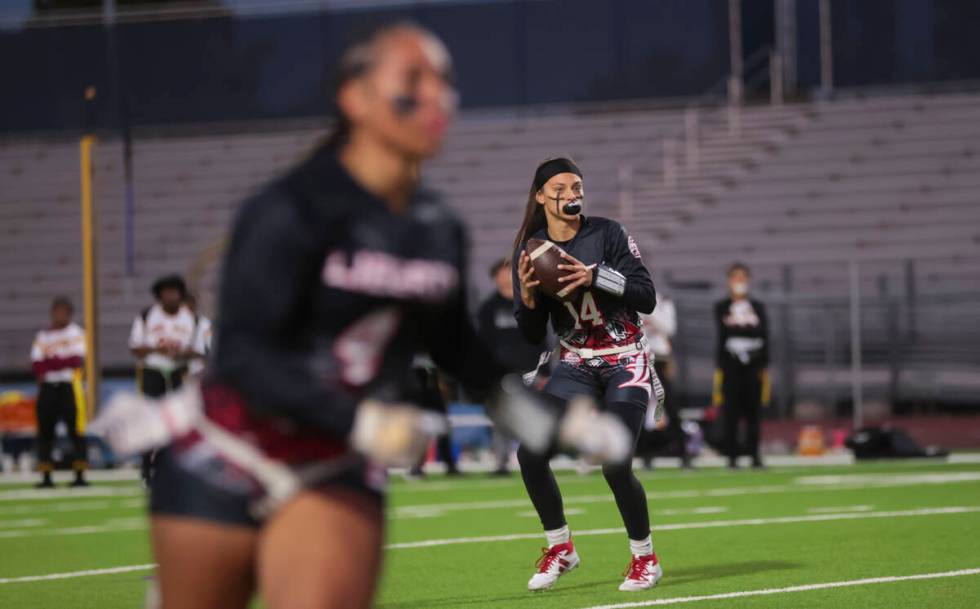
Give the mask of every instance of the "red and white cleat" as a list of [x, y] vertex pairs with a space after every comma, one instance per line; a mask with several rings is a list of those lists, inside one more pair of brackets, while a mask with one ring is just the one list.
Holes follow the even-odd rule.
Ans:
[[535, 564], [539, 569], [528, 582], [528, 590], [533, 591], [539, 591], [546, 590], [552, 587], [561, 575], [576, 568], [581, 562], [571, 540], [567, 543], [555, 545], [549, 548], [542, 548], [542, 555]]
[[633, 556], [630, 564], [624, 573], [625, 579], [618, 589], [621, 591], [638, 591], [652, 588], [663, 576], [663, 572], [655, 553], [645, 556]]

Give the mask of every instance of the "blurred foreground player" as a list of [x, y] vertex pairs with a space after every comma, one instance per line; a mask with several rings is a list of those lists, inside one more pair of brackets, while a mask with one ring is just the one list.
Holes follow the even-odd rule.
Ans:
[[[549, 319], [560, 342], [560, 360], [543, 391], [565, 402], [583, 394], [599, 401], [603, 410], [620, 419], [631, 432], [630, 454], [619, 462], [603, 465], [602, 472], [613, 493], [628, 535], [631, 559], [621, 591], [650, 589], [663, 575], [652, 545], [646, 494], [632, 470], [633, 453], [652, 395], [656, 395], [655, 408], [660, 408], [664, 394], [646, 352], [639, 314], [655, 310], [656, 291], [634, 240], [619, 223], [603, 218], [583, 216], [583, 172], [568, 158], [556, 158], [541, 163], [535, 170], [522, 225], [515, 241], [513, 277], [516, 319], [528, 340], [536, 342], [544, 339]], [[542, 523], [548, 544], [527, 587], [533, 591], [548, 589], [565, 573], [580, 564], [564, 514], [561, 494], [546, 455], [536, 455], [522, 447], [517, 451], [525, 486]], [[537, 288], [545, 278], [537, 276], [532, 261], [556, 245], [562, 248], [563, 264], [559, 264], [561, 292], [571, 295], [564, 301], [545, 295]], [[533, 252], [525, 250], [531, 238], [545, 240]]]
[[187, 364], [187, 376], [198, 379], [203, 373], [212, 349], [213, 327], [213, 321], [199, 311], [196, 296], [189, 291], [185, 298], [185, 303], [195, 317], [195, 331], [189, 360]]
[[[744, 451], [750, 455], [753, 467], [763, 468], [760, 452], [760, 411], [768, 385], [769, 342], [766, 310], [762, 303], [749, 296], [750, 269], [742, 263], [735, 263], [727, 271], [729, 296], [715, 304], [714, 313], [717, 335], [715, 384], [720, 385], [721, 415], [724, 442], [730, 468], [736, 468], [739, 454]], [[746, 442], [744, 446], [739, 441], [738, 426], [744, 418]]]
[[384, 465], [411, 465], [440, 426], [435, 416], [405, 403], [416, 383], [410, 365], [415, 352], [426, 351], [440, 368], [472, 388], [499, 396], [498, 409], [515, 421], [519, 409], [523, 426], [511, 425], [542, 452], [557, 438], [574, 446], [600, 438], [598, 455], [613, 459], [623, 451], [622, 426], [609, 418], [577, 437], [582, 422], [564, 423], [518, 390], [477, 339], [464, 303], [464, 230], [438, 197], [417, 184], [418, 164], [438, 151], [456, 103], [449, 57], [440, 40], [413, 25], [380, 28], [348, 48], [341, 56], [335, 97], [339, 115], [332, 137], [304, 161], [246, 202], [238, 214], [223, 269], [215, 352], [199, 391], [193, 384], [155, 404], [136, 396], [115, 397], [95, 425], [115, 448], [125, 452], [165, 443], [151, 487], [152, 536], [163, 609], [246, 608], [257, 589], [269, 609], [360, 609], [371, 605], [382, 553]]
[[72, 322], [73, 306], [67, 298], [60, 297], [53, 300], [50, 311], [51, 323], [49, 328], [38, 332], [31, 348], [32, 369], [40, 384], [36, 405], [37, 419], [37, 445], [39, 470], [42, 474], [42, 479], [37, 488], [49, 488], [54, 487], [51, 476], [54, 466], [52, 457], [56, 428], [59, 421], [64, 421], [73, 449], [72, 466], [76, 477], [70, 486], [88, 486], [83, 473], [87, 469], [85, 433], [86, 410], [81, 380], [82, 366], [87, 351], [83, 328]]

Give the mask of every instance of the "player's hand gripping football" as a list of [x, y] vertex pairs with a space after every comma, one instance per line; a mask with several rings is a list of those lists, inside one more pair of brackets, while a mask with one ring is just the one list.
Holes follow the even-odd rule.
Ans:
[[530, 309], [535, 309], [535, 295], [536, 287], [541, 283], [535, 277], [533, 268], [530, 257], [526, 251], [522, 249], [519, 260], [518, 273], [522, 301], [525, 306]]
[[595, 264], [590, 265], [586, 265], [566, 252], [561, 251], [560, 255], [567, 263], [557, 265], [558, 269], [567, 273], [558, 278], [558, 281], [567, 285], [566, 289], [571, 293], [576, 289], [580, 287], [588, 287], [592, 285], [593, 277], [593, 272], [596, 266]]
[[409, 467], [417, 463], [425, 452], [432, 438], [446, 431], [447, 426], [445, 418], [437, 413], [426, 411], [409, 404], [386, 402], [368, 399], [359, 404], [350, 440], [353, 448], [373, 461], [381, 465]]
[[157, 400], [133, 393], [119, 392], [113, 396], [90, 426], [91, 432], [104, 438], [115, 454], [123, 458], [151, 451], [167, 445], [174, 439], [186, 435], [203, 415], [201, 396], [198, 386], [194, 383], [188, 383], [179, 390]]

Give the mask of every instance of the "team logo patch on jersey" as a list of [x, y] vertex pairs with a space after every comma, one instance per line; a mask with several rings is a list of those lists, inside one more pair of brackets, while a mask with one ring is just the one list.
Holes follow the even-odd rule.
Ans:
[[640, 259], [641, 257], [640, 251], [636, 242], [634, 238], [633, 238], [631, 234], [628, 238], [628, 246], [630, 251], [635, 258]]

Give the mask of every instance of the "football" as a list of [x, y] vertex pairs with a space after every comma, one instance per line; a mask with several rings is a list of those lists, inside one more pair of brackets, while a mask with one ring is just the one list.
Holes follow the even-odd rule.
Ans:
[[538, 289], [547, 296], [564, 302], [574, 300], [580, 288], [569, 290], [566, 284], [557, 280], [567, 272], [559, 269], [557, 265], [567, 263], [561, 255], [564, 251], [557, 245], [550, 241], [538, 239], [528, 239], [526, 249], [535, 272], [535, 276], [540, 282]]

